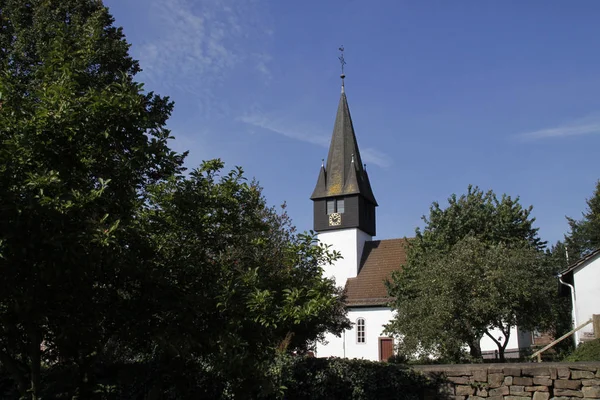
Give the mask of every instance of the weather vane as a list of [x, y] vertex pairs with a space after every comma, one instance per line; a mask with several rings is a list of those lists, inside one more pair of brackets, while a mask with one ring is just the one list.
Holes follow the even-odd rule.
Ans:
[[344, 47], [343, 44], [340, 48], [339, 46], [339, 51], [341, 52], [340, 56], [338, 58], [341, 64], [341, 68], [342, 74], [341, 72], [341, 77], [343, 80], [345, 76], [344, 71], [344, 66], [346, 63], [344, 57]]

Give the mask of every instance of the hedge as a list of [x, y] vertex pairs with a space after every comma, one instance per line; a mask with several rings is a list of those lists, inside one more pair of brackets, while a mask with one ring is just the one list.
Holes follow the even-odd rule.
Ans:
[[434, 387], [434, 383], [429, 381], [420, 374], [401, 365], [352, 359], [295, 358], [290, 362], [287, 376], [284, 372], [285, 399], [290, 400], [352, 399], [356, 400], [369, 399], [392, 399], [405, 400], [420, 399], [425, 390]]
[[[284, 356], [274, 362], [271, 371], [266, 374], [269, 382], [255, 382], [254, 387], [245, 385], [244, 390], [236, 390], [235, 386], [242, 383], [222, 381], [219, 376], [212, 374], [198, 365], [182, 362], [143, 363], [99, 365], [94, 375], [95, 389], [91, 398], [101, 400], [158, 399], [170, 400], [181, 399], [251, 399], [282, 400], [381, 399], [416, 400], [421, 398], [426, 389], [435, 385], [419, 374], [401, 365], [360, 360]], [[42, 399], [69, 399], [76, 395], [75, 383], [78, 375], [76, 366], [58, 364], [43, 370]], [[10, 377], [0, 368], [0, 399], [18, 399], [18, 394]]]

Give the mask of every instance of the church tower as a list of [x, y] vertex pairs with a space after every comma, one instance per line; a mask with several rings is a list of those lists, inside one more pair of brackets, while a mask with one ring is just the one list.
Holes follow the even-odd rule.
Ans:
[[345, 286], [346, 280], [357, 276], [359, 266], [365, 241], [371, 241], [376, 232], [376, 223], [375, 212], [377, 205], [365, 167], [362, 162], [351, 118], [344, 85], [345, 74], [341, 73], [342, 81], [341, 94], [326, 164], [321, 166], [316, 186], [311, 197], [314, 207], [314, 228], [321, 242], [331, 245], [333, 249], [341, 252], [343, 259], [339, 260], [332, 266], [325, 267], [326, 276], [334, 277], [338, 286]]

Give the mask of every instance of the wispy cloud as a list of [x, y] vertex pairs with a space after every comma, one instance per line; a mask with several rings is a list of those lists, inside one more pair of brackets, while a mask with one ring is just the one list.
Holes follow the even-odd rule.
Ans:
[[289, 127], [289, 125], [280, 120], [272, 119], [264, 115], [256, 114], [248, 114], [239, 118], [240, 121], [255, 127], [261, 128], [287, 137], [293, 139], [325, 147], [329, 146], [329, 140], [327, 136], [323, 134], [318, 134], [316, 135], [307, 133], [308, 129], [304, 131], [294, 129]]
[[134, 49], [134, 54], [140, 61], [147, 79], [170, 90], [180, 90], [194, 95], [202, 105], [213, 106], [219, 100], [215, 93], [215, 89], [233, 74], [237, 66], [250, 66], [263, 77], [270, 77], [269, 66], [270, 56], [261, 47], [258, 39], [269, 34], [263, 23], [258, 1], [214, 0], [148, 0], [146, 4], [156, 27], [143, 45]]
[[[260, 114], [248, 114], [239, 118], [240, 121], [249, 125], [270, 131], [284, 136], [293, 139], [305, 142], [327, 148], [330, 142], [330, 134], [323, 132], [316, 134], [311, 134], [306, 132], [315, 132], [315, 128], [305, 129], [292, 128], [298, 124], [289, 124], [282, 120], [276, 119]], [[382, 152], [372, 148], [361, 148], [361, 156], [364, 162], [376, 165], [383, 168], [387, 168], [392, 165], [392, 160], [389, 156]]]
[[521, 133], [518, 137], [524, 140], [538, 140], [542, 139], [572, 136], [600, 133], [600, 114], [592, 114], [582, 118], [578, 119], [568, 123], [560, 125], [556, 127]]
[[390, 167], [393, 163], [391, 158], [389, 156], [382, 152], [372, 148], [363, 148], [361, 152], [362, 159], [367, 163], [372, 163], [379, 166], [379, 167], [386, 168]]

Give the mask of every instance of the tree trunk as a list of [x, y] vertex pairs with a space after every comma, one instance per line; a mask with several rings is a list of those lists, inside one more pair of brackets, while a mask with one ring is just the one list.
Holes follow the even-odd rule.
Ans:
[[504, 333], [504, 341], [502, 344], [498, 343], [499, 353], [500, 362], [505, 362], [505, 350], [508, 344], [508, 343], [510, 336], [510, 328], [506, 331], [505, 332], [503, 328], [502, 331], [503, 335]]
[[468, 345], [470, 349], [470, 355], [473, 359], [477, 360], [481, 360], [482, 359], [482, 355], [480, 341], [481, 340], [475, 339], [468, 343]]
[[30, 379], [31, 385], [30, 389], [31, 393], [31, 400], [38, 400], [39, 398], [41, 367], [41, 336], [38, 330], [34, 328], [29, 330], [29, 356], [31, 367], [31, 375]]

